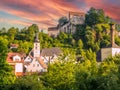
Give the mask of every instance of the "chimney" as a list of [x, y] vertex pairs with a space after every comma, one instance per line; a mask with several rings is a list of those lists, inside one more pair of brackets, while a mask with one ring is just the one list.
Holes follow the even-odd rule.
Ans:
[[111, 42], [111, 46], [113, 46], [115, 42], [114, 41], [114, 36], [115, 24], [111, 23], [110, 24], [110, 30]]
[[69, 23], [70, 21], [70, 11], [68, 15]]

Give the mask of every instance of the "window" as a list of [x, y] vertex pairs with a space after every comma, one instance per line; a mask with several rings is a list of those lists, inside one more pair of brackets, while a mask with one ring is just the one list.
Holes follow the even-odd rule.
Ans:
[[36, 70], [36, 72], [39, 72], [39, 70]]
[[19, 58], [15, 58], [15, 61], [20, 61]]
[[39, 67], [39, 64], [37, 64], [37, 67]]
[[41, 69], [41, 72], [44, 72], [44, 69]]
[[33, 67], [35, 67], [35, 64], [33, 64]]
[[66, 29], [66, 28], [65, 26], [64, 29], [64, 33]]

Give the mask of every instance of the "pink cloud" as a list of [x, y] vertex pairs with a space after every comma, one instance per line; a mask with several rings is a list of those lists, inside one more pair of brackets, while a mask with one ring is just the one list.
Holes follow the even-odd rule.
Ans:
[[117, 3], [120, 3], [120, 1], [114, 2], [114, 5], [111, 1], [110, 3], [110, 0], [85, 0], [87, 5], [89, 6], [87, 7], [92, 7], [99, 8], [104, 10], [106, 14], [107, 15], [114, 19], [119, 21], [120, 20], [120, 16], [119, 18], [120, 15], [120, 11], [119, 13], [120, 7], [120, 6], [117, 5]]
[[37, 0], [12, 0], [12, 3], [11, 0], [0, 0], [0, 10], [2, 10], [9, 13], [13, 15], [15, 15], [21, 18], [26, 19], [24, 20], [16, 21], [18, 20], [11, 22], [13, 23], [15, 22], [19, 24], [19, 23], [27, 26], [32, 23], [35, 23], [39, 25], [39, 27], [43, 26], [47, 27], [51, 26], [55, 26], [57, 22], [55, 21], [57, 20], [61, 17], [65, 15], [67, 16], [68, 12], [71, 11], [81, 11], [81, 6], [83, 1], [85, 5], [84, 9], [92, 7], [99, 8], [101, 8], [105, 10], [106, 14], [113, 18], [117, 20], [120, 20], [119, 15], [120, 15], [119, 11], [120, 7], [115, 5], [115, 4], [113, 5], [108, 2], [110, 0], [69, 0]]

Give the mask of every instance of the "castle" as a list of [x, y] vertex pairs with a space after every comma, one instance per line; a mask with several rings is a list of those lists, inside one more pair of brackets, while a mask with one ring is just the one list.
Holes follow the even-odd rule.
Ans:
[[48, 30], [48, 35], [51, 36], [55, 37], [61, 32], [72, 34], [74, 34], [76, 31], [76, 25], [83, 25], [85, 22], [85, 13], [81, 12], [69, 12], [69, 14], [66, 22], [62, 23], [57, 23], [59, 24], [55, 27], [49, 27]]

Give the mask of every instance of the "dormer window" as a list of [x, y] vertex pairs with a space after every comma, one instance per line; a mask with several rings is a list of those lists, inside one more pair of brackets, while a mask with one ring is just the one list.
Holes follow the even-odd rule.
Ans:
[[39, 67], [39, 64], [37, 64], [37, 67]]
[[15, 58], [15, 61], [20, 61], [19, 58]]
[[13, 61], [21, 61], [21, 57], [17, 55], [13, 57]]

